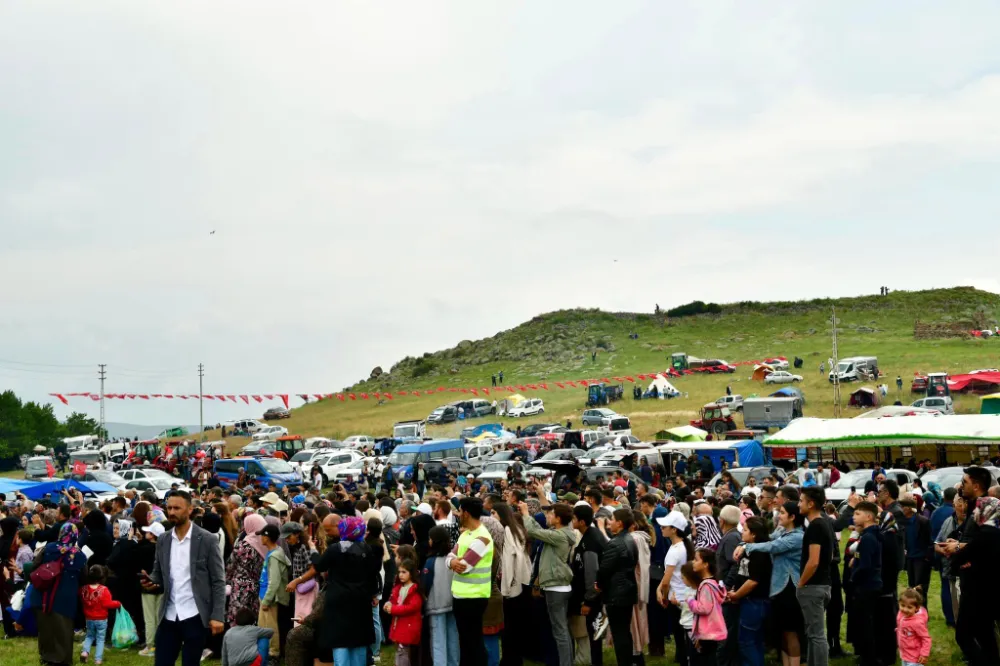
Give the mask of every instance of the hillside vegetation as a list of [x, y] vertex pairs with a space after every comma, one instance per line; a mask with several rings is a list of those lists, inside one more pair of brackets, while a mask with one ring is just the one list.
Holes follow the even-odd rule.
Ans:
[[[832, 308], [836, 308], [840, 356], [876, 354], [891, 390], [889, 403], [896, 399], [895, 375], [903, 376], [905, 405], [917, 397], [909, 394], [909, 379], [915, 371], [961, 371], [998, 365], [1000, 340], [962, 339], [914, 340], [913, 322], [997, 321], [1000, 316], [1000, 295], [965, 287], [947, 289], [795, 302], [721, 304], [719, 313], [670, 318], [664, 315], [604, 312], [599, 310], [566, 310], [545, 314], [487, 339], [460, 342], [453, 348], [401, 360], [384, 373], [355, 385], [349, 390], [367, 393], [445, 387], [489, 387], [491, 374], [504, 370], [504, 385], [646, 373], [666, 369], [671, 353], [681, 351], [699, 357], [720, 357], [731, 362], [775, 356], [804, 358], [803, 374], [807, 416], [832, 416], [832, 388], [817, 368], [831, 355]], [[388, 435], [394, 421], [424, 417], [436, 406], [459, 399], [453, 392], [429, 396], [403, 397], [378, 405], [374, 400], [341, 402], [335, 399], [301, 406], [285, 424], [293, 433], [342, 437], [352, 434]], [[687, 396], [667, 401], [631, 401], [631, 384], [626, 384], [626, 399], [614, 407], [632, 417], [636, 434], [646, 439], [661, 428], [688, 422], [703, 404], [724, 394], [727, 383], [744, 396], [772, 392], [758, 383], [748, 382], [749, 368], [742, 367], [733, 375], [679, 377], [673, 384]], [[578, 424], [585, 397], [585, 389], [551, 390], [534, 393], [546, 401], [546, 414], [531, 421], [573, 421]], [[957, 398], [958, 411], [979, 411], [979, 400], [974, 395]], [[432, 429], [432, 435], [456, 434], [461, 427], [451, 425]]]

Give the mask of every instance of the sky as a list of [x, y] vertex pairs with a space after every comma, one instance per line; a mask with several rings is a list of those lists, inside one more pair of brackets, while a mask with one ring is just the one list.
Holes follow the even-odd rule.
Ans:
[[[995, 265], [1000, 207], [1000, 4], [993, 2], [663, 2], [568, 0], [529, 2], [170, 2], [10, 0], [0, 6], [0, 386], [31, 400], [52, 400], [47, 394], [98, 390], [97, 363], [108, 364], [107, 393], [198, 393], [197, 365], [205, 363], [205, 393], [332, 393], [399, 359], [494, 334], [544, 312], [577, 306], [645, 312], [690, 301], [782, 300], [872, 293], [882, 284], [899, 289], [969, 285], [1000, 292]], [[198, 422], [195, 403], [109, 401], [107, 420], [146, 424]], [[256, 415], [256, 407], [206, 405], [206, 423]], [[56, 411], [97, 413], [97, 403], [78, 400]]]

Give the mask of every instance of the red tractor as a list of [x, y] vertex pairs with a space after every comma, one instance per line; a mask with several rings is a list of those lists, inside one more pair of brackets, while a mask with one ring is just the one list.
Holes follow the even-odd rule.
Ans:
[[714, 403], [708, 403], [702, 409], [700, 419], [690, 421], [690, 425], [706, 431], [710, 433], [707, 439], [724, 439], [725, 433], [738, 428], [729, 409], [718, 404]]

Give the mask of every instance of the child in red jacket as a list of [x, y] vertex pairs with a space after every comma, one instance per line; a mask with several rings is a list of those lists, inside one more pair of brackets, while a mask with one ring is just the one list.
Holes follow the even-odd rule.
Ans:
[[397, 580], [389, 601], [384, 606], [385, 612], [392, 617], [389, 638], [397, 644], [395, 666], [410, 666], [411, 662], [410, 648], [419, 645], [421, 636], [422, 620], [421, 616], [422, 596], [416, 584], [419, 568], [415, 560], [405, 559], [399, 562]]
[[80, 589], [80, 594], [84, 613], [86, 620], [86, 637], [83, 643], [80, 658], [83, 663], [87, 662], [91, 646], [95, 644], [95, 664], [101, 664], [103, 660], [103, 654], [108, 622], [108, 610], [120, 608], [120, 602], [112, 600], [110, 591], [104, 584], [106, 576], [104, 567], [100, 565], [95, 565], [90, 567], [87, 578], [87, 584]]

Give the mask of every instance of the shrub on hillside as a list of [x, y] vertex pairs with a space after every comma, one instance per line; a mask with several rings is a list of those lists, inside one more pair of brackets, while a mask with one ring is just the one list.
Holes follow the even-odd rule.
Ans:
[[410, 375], [415, 378], [426, 375], [434, 369], [434, 364], [430, 359], [425, 357], [417, 360], [414, 364]]
[[667, 310], [666, 313], [668, 317], [680, 317], [691, 316], [701, 314], [718, 314], [722, 312], [722, 308], [718, 304], [712, 303], [707, 304], [701, 301], [696, 301], [674, 308]]

